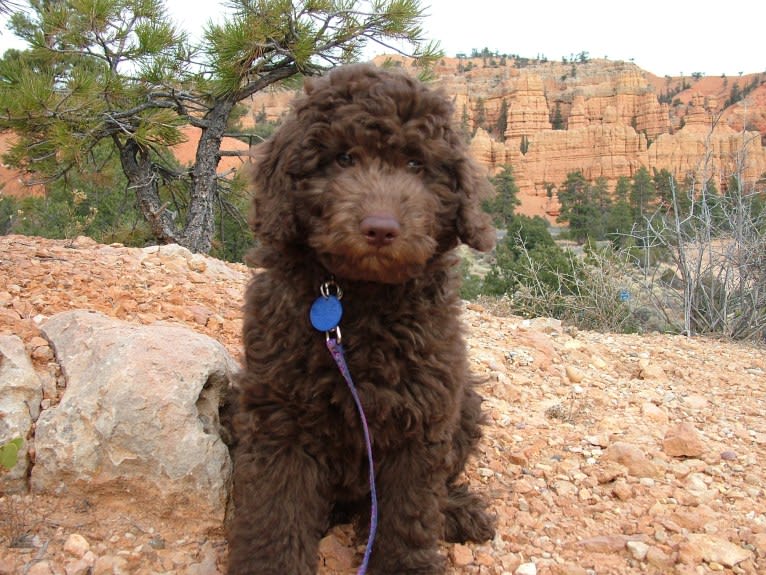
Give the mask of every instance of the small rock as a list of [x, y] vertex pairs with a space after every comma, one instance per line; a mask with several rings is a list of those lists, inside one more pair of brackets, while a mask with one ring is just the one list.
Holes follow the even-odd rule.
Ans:
[[667, 454], [674, 457], [698, 457], [702, 455], [706, 452], [706, 448], [698, 431], [691, 423], [686, 422], [682, 422], [668, 429], [663, 440], [663, 451]]
[[577, 368], [573, 366], [566, 366], [565, 371], [568, 379], [573, 383], [579, 383], [583, 381], [584, 375], [582, 371]]
[[640, 541], [628, 541], [626, 544], [627, 549], [636, 560], [640, 561], [644, 561], [646, 558], [649, 550], [649, 546], [645, 543]]
[[639, 369], [638, 378], [644, 380], [661, 380], [666, 379], [666, 375], [662, 367], [658, 365], [650, 363], [648, 359], [641, 359], [639, 362]]
[[751, 542], [754, 547], [762, 556], [766, 556], [766, 533], [758, 533], [754, 534]]
[[502, 565], [502, 573], [506, 574], [510, 573], [514, 573], [521, 563], [521, 559], [519, 557], [517, 553], [507, 553], [501, 557], [500, 561]]
[[29, 568], [26, 575], [53, 575], [53, 570], [49, 562], [45, 560], [36, 563]]
[[633, 489], [624, 479], [620, 478], [621, 479], [616, 480], [612, 490], [615, 496], [622, 501], [625, 501], [632, 498], [634, 494]]
[[629, 474], [636, 477], [652, 477], [658, 475], [658, 469], [646, 456], [641, 449], [636, 446], [626, 442], [615, 442], [606, 449], [602, 457], [604, 461], [613, 461], [625, 466]]
[[605, 535], [601, 536], [597, 536], [581, 540], [577, 542], [577, 546], [590, 552], [601, 553], [615, 553], [624, 549], [628, 540], [626, 536], [622, 535]]
[[590, 445], [606, 448], [609, 444], [610, 440], [608, 434], [599, 434], [595, 435], [589, 435], [584, 438]]
[[495, 560], [493, 556], [488, 553], [481, 551], [477, 551], [475, 558], [475, 562], [480, 565], [491, 567], [495, 564]]
[[711, 564], [718, 563], [729, 568], [752, 557], [752, 552], [737, 545], [725, 539], [706, 534], [693, 534], [688, 534], [687, 541], [681, 543], [679, 551], [681, 562], [692, 564], [697, 563], [701, 560]]
[[122, 575], [128, 573], [128, 561], [123, 557], [106, 555], [97, 558], [93, 567], [92, 575]]
[[508, 459], [510, 463], [520, 466], [525, 467], [529, 465], [529, 461], [527, 456], [524, 452], [518, 451], [520, 452], [513, 452], [509, 454]]
[[736, 452], [730, 450], [726, 450], [726, 451], [721, 452], [720, 456], [722, 460], [729, 461], [733, 461], [737, 459], [737, 455]]
[[515, 570], [514, 575], [537, 575], [537, 570], [536, 565], [533, 563], [523, 563]]
[[319, 551], [323, 564], [330, 569], [341, 571], [347, 570], [352, 568], [354, 564], [354, 550], [342, 544], [334, 534], [329, 534], [320, 541]]
[[661, 426], [667, 425], [668, 421], [668, 416], [665, 410], [653, 403], [647, 402], [642, 405], [642, 413], [645, 419]]
[[577, 492], [577, 488], [574, 484], [569, 481], [563, 480], [557, 480], [552, 483], [551, 487], [558, 496], [566, 498], [572, 498], [576, 496]]
[[198, 324], [203, 326], [206, 325], [213, 312], [203, 306], [199, 305], [193, 305], [188, 307], [194, 321]]
[[465, 566], [471, 564], [474, 559], [472, 550], [467, 546], [459, 543], [454, 545], [450, 551], [450, 556], [455, 566]]
[[610, 461], [603, 461], [593, 470], [592, 474], [599, 484], [606, 484], [611, 482], [617, 478], [625, 475], [625, 467], [616, 462]]
[[65, 571], [66, 575], [90, 575], [95, 562], [95, 558], [92, 553], [89, 552], [90, 558], [85, 557], [67, 562], [65, 566]]
[[576, 564], [570, 563], [561, 563], [563, 564], [556, 565], [553, 572], [556, 575], [588, 575], [588, 571], [587, 569]]
[[77, 533], [71, 533], [68, 537], [64, 545], [64, 551], [71, 556], [78, 558], [82, 558], [90, 549], [90, 544], [83, 536]]
[[684, 485], [687, 490], [693, 493], [704, 493], [708, 488], [706, 480], [706, 475], [702, 473], [690, 473], [685, 479]]
[[194, 254], [187, 260], [187, 264], [190, 270], [202, 273], [207, 269], [207, 263], [205, 257], [200, 254]]
[[0, 290], [0, 307], [9, 307], [13, 301], [13, 297], [8, 291], [4, 291]]
[[682, 401], [684, 406], [691, 409], [696, 410], [700, 410], [706, 408], [708, 405], [708, 399], [702, 396], [696, 395], [689, 395], [691, 396], [684, 397]]
[[35, 336], [29, 341], [28, 346], [32, 358], [41, 361], [49, 361], [53, 359], [53, 352], [47, 340], [39, 336]]
[[671, 556], [663, 552], [659, 547], [652, 546], [647, 550], [646, 560], [649, 564], [659, 569], [663, 572], [668, 572], [675, 564], [674, 558]]

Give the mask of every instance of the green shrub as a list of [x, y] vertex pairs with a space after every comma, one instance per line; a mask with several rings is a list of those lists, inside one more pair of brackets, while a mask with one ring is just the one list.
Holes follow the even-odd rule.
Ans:
[[0, 446], [0, 472], [3, 469], [10, 471], [18, 462], [18, 453], [23, 444], [23, 438], [18, 437]]

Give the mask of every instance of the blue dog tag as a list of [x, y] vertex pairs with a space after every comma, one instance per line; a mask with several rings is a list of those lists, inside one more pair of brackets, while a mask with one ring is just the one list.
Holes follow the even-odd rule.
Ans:
[[326, 297], [322, 296], [316, 299], [312, 305], [310, 311], [310, 320], [314, 328], [322, 332], [328, 332], [334, 329], [339, 325], [343, 312], [342, 305], [337, 297], [332, 294]]

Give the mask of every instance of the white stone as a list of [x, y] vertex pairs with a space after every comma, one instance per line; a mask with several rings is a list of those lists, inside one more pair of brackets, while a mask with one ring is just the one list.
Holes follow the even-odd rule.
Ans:
[[119, 489], [133, 502], [180, 516], [186, 510], [196, 518], [205, 517], [217, 522], [223, 519], [231, 467], [228, 449], [221, 440], [218, 414], [223, 395], [238, 366], [220, 343], [183, 327], [166, 324], [144, 326], [118, 321], [99, 314], [79, 310], [55, 315], [43, 325], [43, 331], [51, 342], [68, 384], [60, 403], [40, 416], [36, 431], [36, 460], [31, 479], [33, 491], [58, 494], [87, 494], [89, 500]]
[[523, 563], [515, 570], [514, 575], [537, 575], [537, 570], [536, 565], [533, 563]]

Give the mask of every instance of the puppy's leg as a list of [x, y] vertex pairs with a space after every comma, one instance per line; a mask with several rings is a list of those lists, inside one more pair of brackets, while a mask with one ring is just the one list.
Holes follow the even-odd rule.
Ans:
[[388, 455], [377, 473], [379, 504], [379, 521], [378, 532], [370, 563], [370, 572], [379, 575], [435, 575], [444, 573], [446, 561], [438, 552], [437, 542], [443, 530], [443, 515], [440, 508], [440, 502], [446, 495], [446, 475], [442, 474], [443, 463], [447, 450], [438, 446], [428, 446], [412, 443], [397, 453]]
[[479, 495], [470, 492], [466, 484], [449, 485], [445, 509], [444, 508], [445, 524], [444, 539], [449, 542], [463, 543], [467, 541], [484, 542], [493, 538], [495, 533], [494, 519], [486, 510], [487, 505]]
[[234, 518], [230, 526], [228, 575], [314, 575], [317, 569], [319, 541], [327, 526], [331, 505], [319, 468], [315, 461], [299, 448], [288, 445], [255, 446], [242, 442], [237, 448], [234, 460]]
[[457, 484], [458, 477], [463, 471], [469, 455], [474, 451], [482, 434], [480, 426], [482, 422], [481, 405], [481, 398], [470, 386], [466, 391], [461, 409], [461, 422], [453, 438], [451, 461], [455, 462], [451, 470], [447, 486], [448, 493], [444, 510], [445, 520], [445, 529], [444, 538], [450, 542], [463, 542], [467, 541], [484, 542], [494, 537], [494, 519], [486, 511], [486, 503], [477, 495], [470, 492], [466, 484]]

